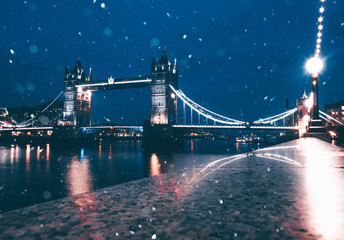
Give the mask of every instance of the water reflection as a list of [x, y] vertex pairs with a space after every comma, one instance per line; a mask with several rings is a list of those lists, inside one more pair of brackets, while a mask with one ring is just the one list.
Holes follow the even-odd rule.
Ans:
[[151, 156], [150, 161], [150, 176], [157, 176], [161, 175], [160, 166], [159, 160], [156, 154], [154, 152]]
[[15, 151], [14, 146], [11, 146], [10, 153], [10, 162], [13, 163], [14, 159], [14, 149]]
[[112, 146], [110, 143], [109, 150], [109, 159], [112, 159]]
[[26, 147], [26, 171], [29, 171], [30, 169], [30, 156], [31, 148], [29, 144], [27, 144]]
[[[79, 147], [68, 146], [62, 148], [60, 144], [48, 144], [38, 147], [32, 143], [22, 146], [5, 146], [0, 149], [0, 182], [6, 185], [9, 192], [5, 194], [3, 200], [7, 205], [0, 204], [0, 210], [5, 211], [63, 197], [70, 195], [85, 194], [90, 191], [150, 176], [160, 176], [167, 172], [191, 167], [201, 164], [207, 165], [210, 161], [229, 155], [227, 148], [235, 151], [235, 144], [223, 141], [217, 142], [205, 140], [193, 140], [194, 153], [190, 154], [190, 145], [182, 152], [175, 153], [171, 152], [155, 154], [148, 151], [142, 151], [142, 145], [140, 141], [107, 142]], [[173, 187], [177, 193], [178, 185], [171, 182], [165, 182], [166, 187]], [[42, 194], [48, 190], [52, 195], [45, 199]], [[90, 202], [82, 197], [81, 201]], [[26, 194], [21, 194], [26, 190]]]
[[82, 193], [89, 192], [92, 190], [90, 173], [89, 168], [89, 163], [88, 159], [85, 158], [82, 162], [75, 156], [74, 156], [71, 161], [68, 173], [68, 186], [70, 194], [74, 196]]
[[344, 194], [343, 189], [344, 183], [343, 178], [340, 174], [339, 170], [333, 167], [337, 157], [332, 156], [318, 146], [314, 139], [306, 139], [302, 147], [305, 149], [306, 160], [305, 179], [305, 184], [308, 201], [309, 206], [306, 206], [310, 212], [307, 216], [307, 226], [325, 239], [341, 239], [344, 235], [344, 208], [343, 204], [344, 200]]
[[47, 169], [50, 169], [50, 144], [46, 144], [46, 157], [47, 165]]
[[37, 146], [37, 161], [41, 160], [40, 159], [40, 155], [41, 151], [40, 146]]

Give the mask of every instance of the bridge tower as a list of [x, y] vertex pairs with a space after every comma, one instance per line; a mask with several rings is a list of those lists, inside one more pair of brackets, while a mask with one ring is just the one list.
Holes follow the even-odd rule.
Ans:
[[85, 73], [82, 67], [80, 59], [78, 59], [74, 68], [70, 71], [67, 66], [64, 73], [64, 97], [63, 120], [65, 125], [84, 126], [91, 126], [91, 91], [84, 91], [80, 88], [77, 88], [76, 85], [78, 84], [92, 81], [92, 76], [91, 69], [88, 77]]
[[152, 100], [151, 123], [154, 124], [168, 124], [172, 125], [177, 123], [177, 99], [176, 95], [172, 92], [169, 85], [171, 85], [178, 90], [178, 72], [175, 59], [173, 67], [170, 61], [169, 63], [167, 55], [166, 48], [165, 48], [161, 57], [157, 63], [154, 56], [153, 58], [151, 68], [152, 82], [151, 86], [152, 92]]

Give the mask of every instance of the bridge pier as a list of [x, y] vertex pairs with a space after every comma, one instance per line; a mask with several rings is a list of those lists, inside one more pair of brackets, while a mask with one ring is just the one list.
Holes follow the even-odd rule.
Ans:
[[74, 143], [80, 140], [81, 140], [81, 128], [77, 126], [55, 126], [53, 131], [53, 135], [52, 136], [54, 140], [59, 141], [63, 144], [67, 143], [74, 142]]
[[143, 149], [146, 150], [154, 150], [152, 151], [159, 150], [183, 150], [184, 146], [184, 133], [183, 129], [173, 128], [172, 125], [166, 124], [155, 124], [148, 120], [144, 122], [143, 129]]

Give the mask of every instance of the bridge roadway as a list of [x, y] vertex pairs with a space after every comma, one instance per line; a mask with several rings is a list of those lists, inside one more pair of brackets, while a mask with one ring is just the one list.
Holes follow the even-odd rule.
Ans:
[[109, 90], [120, 89], [137, 88], [150, 87], [152, 81], [151, 76], [142, 76], [144, 77], [128, 78], [114, 79], [114, 81], [108, 80], [104, 80], [96, 81], [89, 83], [85, 83], [76, 85], [77, 88], [82, 88], [83, 92], [88, 90], [92, 91]]
[[[288, 130], [298, 130], [297, 126], [293, 127], [283, 126], [269, 126], [237, 125], [173, 125], [174, 128], [191, 129], [228, 129], [249, 130], [273, 130], [278, 131], [283, 130], [281, 131]], [[125, 125], [121, 126], [117, 125], [118, 126], [98, 126], [82, 127], [82, 129], [116, 129], [143, 129], [143, 126], [135, 126]], [[23, 131], [44, 130], [54, 130], [54, 127], [24, 127], [22, 128], [4, 128], [0, 129], [0, 133], [2, 131]]]
[[277, 130], [275, 131], [282, 130], [298, 130], [298, 126], [291, 127], [285, 126], [269, 126], [249, 125], [173, 125], [174, 128], [194, 129], [233, 129], [252, 130]]

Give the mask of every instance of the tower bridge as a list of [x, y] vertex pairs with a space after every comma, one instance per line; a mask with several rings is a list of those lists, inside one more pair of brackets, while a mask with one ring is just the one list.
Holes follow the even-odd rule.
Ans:
[[[309, 109], [306, 105], [307, 95], [304, 94], [297, 102], [297, 107], [293, 108], [287, 108], [287, 111], [281, 113], [273, 116], [251, 122], [241, 121], [218, 114], [198, 104], [189, 98], [178, 86], [178, 71], [176, 59], [173, 64], [168, 60], [166, 48], [164, 49], [161, 57], [157, 62], [154, 56], [151, 65], [151, 75], [116, 79], [111, 76], [106, 80], [100, 80], [94, 81], [91, 70], [87, 75], [82, 67], [80, 59], [78, 59], [73, 69], [66, 68], [64, 74], [64, 89], [42, 112], [51, 106], [63, 92], [64, 100], [64, 105], [63, 110], [57, 118], [58, 124], [67, 128], [72, 127], [69, 132], [72, 134], [76, 128], [85, 133], [102, 130], [117, 128], [129, 129], [136, 128], [143, 129], [143, 136], [152, 139], [177, 139], [185, 129], [223, 129], [246, 130], [279, 131], [296, 131], [305, 130], [308, 124], [303, 124], [304, 118], [308, 113]], [[128, 89], [133, 88], [151, 88], [151, 119], [147, 121], [141, 126], [92, 126], [91, 121], [91, 110], [92, 92], [98, 91]], [[44, 128], [49, 126], [33, 126], [37, 121], [37, 115], [33, 118], [15, 126], [6, 126], [0, 123], [3, 131], [20, 131], [45, 130]], [[181, 102], [182, 109], [179, 109], [183, 121], [178, 120], [178, 114], [177, 101]], [[325, 115], [322, 117], [327, 121], [332, 121], [329, 117]], [[276, 123], [283, 120], [283, 126], [277, 126]], [[49, 130], [53, 129], [54, 124], [50, 124]], [[285, 122], [292, 123], [286, 126]], [[55, 129], [62, 129], [60, 126]], [[67, 135], [69, 131], [64, 131]]]
[[177, 100], [175, 94], [171, 92], [170, 85], [178, 88], [178, 72], [175, 60], [173, 67], [168, 59], [166, 50], [165, 48], [162, 55], [158, 63], [153, 56], [151, 67], [151, 76], [115, 79], [109, 76], [108, 80], [93, 81], [91, 70], [88, 76], [82, 68], [80, 58], [76, 63], [75, 67], [71, 70], [66, 67], [64, 75], [64, 98], [63, 121], [64, 125], [69, 125], [86, 127], [91, 126], [91, 107], [92, 91], [110, 90], [134, 88], [138, 88], [151, 87], [152, 91], [152, 100], [151, 119], [153, 124], [175, 124], [177, 121]]

